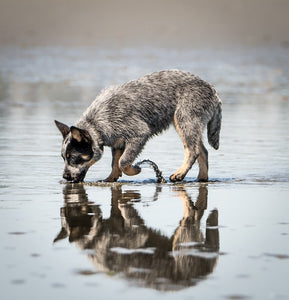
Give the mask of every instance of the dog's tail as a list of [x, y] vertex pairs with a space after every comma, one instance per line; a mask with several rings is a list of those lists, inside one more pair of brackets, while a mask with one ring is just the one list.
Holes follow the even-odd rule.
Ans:
[[216, 94], [216, 96], [218, 99], [218, 105], [212, 118], [208, 123], [207, 126], [207, 135], [209, 144], [215, 149], [217, 150], [219, 147], [219, 140], [221, 127], [222, 113], [222, 103], [218, 96]]

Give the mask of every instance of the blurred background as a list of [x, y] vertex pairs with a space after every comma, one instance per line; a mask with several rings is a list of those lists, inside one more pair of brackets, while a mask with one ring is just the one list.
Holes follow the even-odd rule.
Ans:
[[0, 44], [15, 44], [23, 46], [48, 45], [71, 46], [97, 46], [102, 45], [121, 46], [151, 45], [169, 47], [227, 46], [228, 44], [252, 46], [261, 45], [279, 45], [288, 46], [289, 40], [289, 17], [289, 0], [283, 0], [177, 0], [123, 0], [117, 1], [111, 0], [0, 0]]

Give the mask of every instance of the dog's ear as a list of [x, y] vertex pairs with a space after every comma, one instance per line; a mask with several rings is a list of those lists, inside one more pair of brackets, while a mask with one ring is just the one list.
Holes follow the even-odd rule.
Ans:
[[82, 129], [72, 126], [71, 125], [70, 130], [73, 139], [74, 139], [79, 143], [83, 141], [87, 143], [88, 143], [92, 141], [91, 137], [87, 130]]
[[55, 239], [54, 239], [53, 243], [54, 243], [60, 240], [65, 239], [68, 235], [68, 233], [66, 229], [62, 227], [61, 231], [59, 233]]
[[68, 134], [69, 134], [70, 130], [69, 126], [66, 125], [56, 120], [55, 119], [55, 123], [57, 127], [61, 133], [64, 139]]

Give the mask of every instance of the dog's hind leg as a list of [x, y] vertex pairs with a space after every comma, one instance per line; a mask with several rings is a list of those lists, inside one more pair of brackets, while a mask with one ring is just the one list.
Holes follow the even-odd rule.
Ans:
[[183, 163], [179, 169], [173, 174], [170, 177], [170, 181], [174, 182], [178, 181], [182, 181], [188, 172], [191, 168], [198, 156], [198, 152], [197, 148], [199, 147], [194, 147], [195, 149], [190, 148], [192, 147], [185, 146], [185, 158]]
[[132, 166], [132, 164], [136, 158], [142, 150], [144, 145], [146, 141], [145, 139], [134, 139], [127, 143], [126, 143], [124, 152], [120, 158], [119, 163], [119, 167], [122, 172], [129, 176], [137, 175], [141, 172], [141, 168], [138, 166]]
[[122, 176], [122, 172], [119, 167], [119, 160], [122, 155], [124, 150], [123, 149], [119, 149], [111, 148], [112, 154], [112, 170], [110, 174], [104, 181], [107, 182], [115, 182], [119, 179], [118, 178]]
[[[202, 129], [203, 127], [201, 121], [197, 117], [193, 118], [187, 114], [182, 112], [176, 112], [174, 120], [174, 125], [182, 140], [184, 145], [185, 154], [185, 158], [183, 163], [181, 166], [174, 174], [170, 176], [170, 180], [174, 182], [183, 180], [187, 173], [191, 168], [200, 154], [200, 148]], [[200, 161], [203, 162], [203, 160]]]
[[208, 152], [204, 145], [202, 141], [200, 141], [199, 146], [199, 155], [197, 159], [198, 160], [199, 168], [198, 181], [202, 181], [204, 182], [208, 181]]

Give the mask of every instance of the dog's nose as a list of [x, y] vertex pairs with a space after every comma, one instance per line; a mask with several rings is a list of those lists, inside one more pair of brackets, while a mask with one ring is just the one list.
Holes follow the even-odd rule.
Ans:
[[67, 180], [67, 181], [71, 181], [72, 179], [71, 175], [67, 172], [64, 172], [63, 174], [63, 178]]

